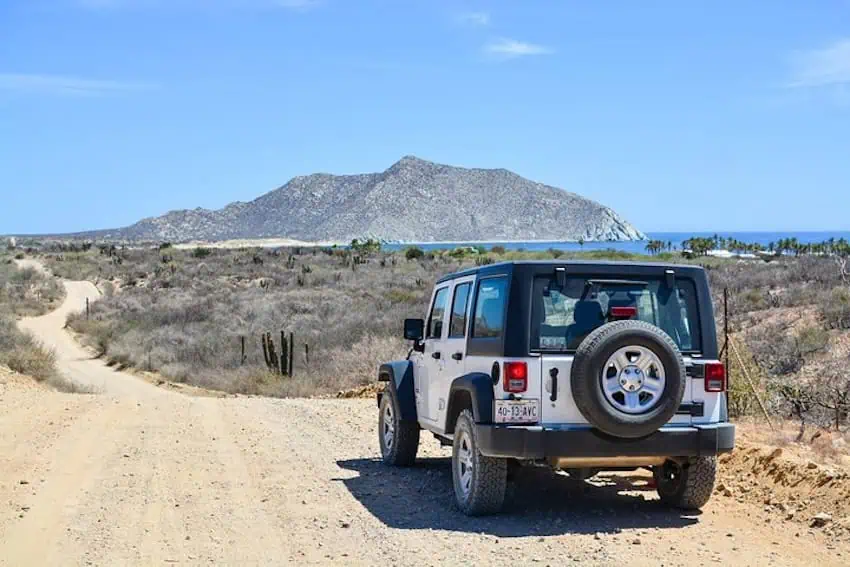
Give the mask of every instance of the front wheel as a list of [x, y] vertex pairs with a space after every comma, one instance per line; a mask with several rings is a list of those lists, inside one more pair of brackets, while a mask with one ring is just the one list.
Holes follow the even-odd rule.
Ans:
[[392, 388], [388, 388], [382, 396], [379, 408], [379, 417], [378, 432], [380, 448], [383, 461], [387, 464], [397, 466], [410, 466], [414, 464], [419, 444], [420, 430], [417, 422], [402, 419], [400, 414], [395, 392]]
[[487, 457], [478, 452], [473, 415], [469, 410], [464, 410], [457, 419], [454, 435], [452, 460], [453, 482], [456, 502], [461, 511], [470, 516], [476, 516], [496, 513], [500, 511], [504, 502], [507, 485], [507, 459]]
[[700, 509], [708, 502], [714, 489], [717, 466], [717, 457], [699, 457], [692, 461], [681, 463], [669, 460], [660, 466], [654, 467], [653, 473], [658, 493], [662, 501], [672, 506], [688, 510]]

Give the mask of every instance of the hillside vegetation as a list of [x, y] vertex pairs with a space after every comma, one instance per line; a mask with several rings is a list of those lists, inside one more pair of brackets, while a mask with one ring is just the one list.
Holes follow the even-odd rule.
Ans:
[[[443, 274], [470, 266], [507, 259], [602, 258], [626, 260], [650, 258], [611, 251], [577, 253], [458, 249], [426, 253], [416, 248], [387, 254], [374, 244], [359, 243], [354, 249], [310, 248], [271, 250], [252, 249], [232, 250], [198, 248], [193, 250], [91, 248], [86, 251], [56, 251], [45, 256], [51, 269], [60, 276], [95, 280], [107, 296], [93, 305], [90, 320], [77, 314], [68, 323], [114, 364], [159, 371], [169, 379], [232, 392], [287, 396], [331, 394], [374, 382], [376, 363], [405, 356], [407, 345], [400, 337], [403, 318], [423, 316], [434, 281]], [[677, 254], [660, 253], [652, 259], [700, 263], [708, 268], [722, 337], [723, 288], [730, 289], [730, 328], [733, 334], [731, 411], [738, 416], [758, 412], [755, 388], [772, 416], [796, 418], [802, 426], [847, 427], [850, 380], [843, 370], [850, 358], [850, 287], [836, 257], [801, 254], [752, 260], [732, 260], [703, 257], [688, 260]], [[261, 334], [270, 333], [277, 344], [280, 330], [295, 333], [294, 378], [282, 377], [268, 371], [261, 346]], [[241, 350], [241, 337], [247, 346], [244, 361]]]

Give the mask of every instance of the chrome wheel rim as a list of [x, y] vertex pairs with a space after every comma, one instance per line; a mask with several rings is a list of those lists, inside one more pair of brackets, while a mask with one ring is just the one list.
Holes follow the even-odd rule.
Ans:
[[612, 354], [602, 369], [601, 384], [606, 400], [619, 411], [628, 414], [641, 414], [650, 411], [660, 403], [666, 384], [664, 367], [659, 358], [653, 351], [645, 347], [636, 345], [623, 347]]
[[471, 486], [473, 478], [473, 454], [471, 438], [468, 432], [464, 431], [459, 435], [458, 446], [456, 457], [456, 472], [459, 488], [464, 500], [467, 498], [471, 491]]
[[393, 447], [395, 429], [394, 426], [394, 414], [392, 406], [392, 403], [386, 403], [383, 413], [382, 436], [385, 448], [389, 450]]

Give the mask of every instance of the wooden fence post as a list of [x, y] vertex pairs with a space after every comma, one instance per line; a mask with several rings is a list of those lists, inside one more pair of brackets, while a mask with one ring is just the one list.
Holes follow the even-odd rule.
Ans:
[[240, 335], [241, 348], [241, 352], [240, 365], [244, 365], [245, 361], [246, 361], [245, 346], [245, 337], [243, 334], [241, 337]]
[[86, 319], [88, 320], [90, 316], [90, 302], [88, 296], [86, 299]]
[[280, 374], [285, 377], [288, 373], [287, 370], [289, 345], [287, 343], [285, 336], [285, 332], [281, 330], [280, 334], [281, 338], [281, 345], [280, 368]]
[[305, 361], [305, 366], [309, 366], [309, 347], [308, 343], [304, 343]]
[[295, 348], [294, 347], [294, 333], [290, 331], [289, 336], [289, 340], [291, 347], [289, 351], [289, 375], [292, 376], [294, 375], [294, 369], [293, 365], [294, 353]]

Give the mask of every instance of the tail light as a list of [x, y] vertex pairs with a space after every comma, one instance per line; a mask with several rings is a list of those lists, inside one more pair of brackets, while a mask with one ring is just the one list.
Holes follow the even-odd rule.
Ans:
[[633, 318], [637, 316], [637, 308], [633, 306], [612, 306], [609, 311], [609, 317], [612, 319], [629, 319]]
[[520, 393], [527, 391], [528, 381], [528, 370], [526, 362], [504, 362], [503, 387], [504, 391], [511, 393]]
[[711, 362], [704, 365], [704, 387], [706, 392], [724, 392], [726, 389], [726, 374], [724, 365], [719, 362]]

